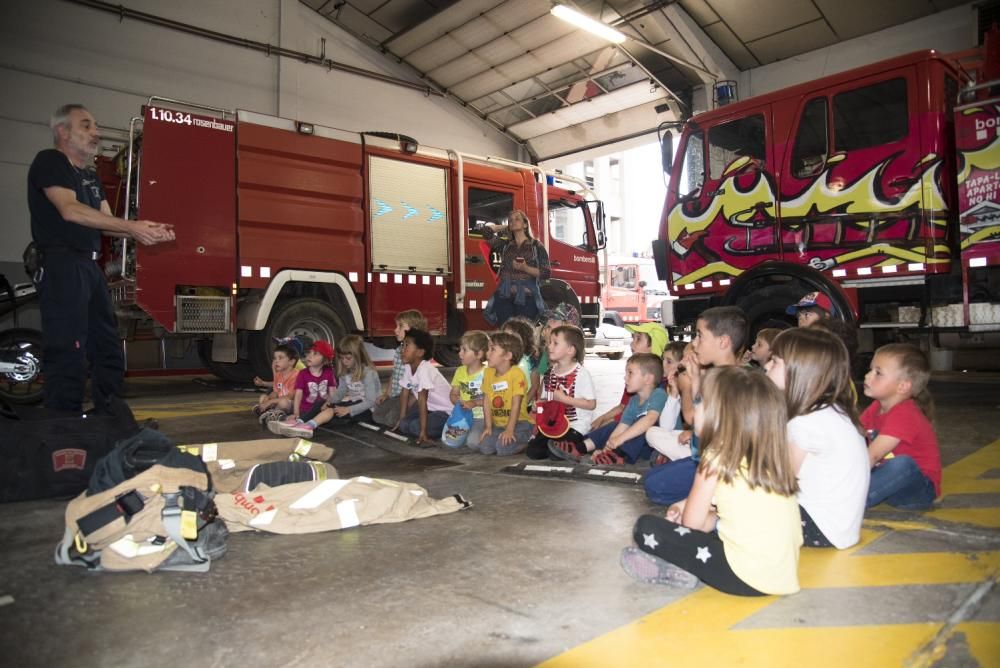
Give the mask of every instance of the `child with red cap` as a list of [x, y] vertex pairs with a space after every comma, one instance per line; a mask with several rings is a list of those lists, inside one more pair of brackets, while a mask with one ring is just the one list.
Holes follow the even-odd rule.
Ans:
[[298, 373], [296, 381], [292, 415], [284, 421], [275, 421], [268, 424], [269, 430], [277, 434], [289, 436], [299, 436], [301, 431], [312, 431], [317, 425], [311, 422], [312, 418], [321, 411], [337, 384], [337, 380], [331, 366], [334, 356], [333, 346], [327, 341], [319, 340], [312, 344], [305, 356], [306, 368]]
[[825, 293], [817, 291], [806, 294], [795, 304], [788, 306], [786, 310], [787, 314], [797, 316], [798, 327], [807, 327], [820, 320], [831, 318], [832, 306], [830, 298]]

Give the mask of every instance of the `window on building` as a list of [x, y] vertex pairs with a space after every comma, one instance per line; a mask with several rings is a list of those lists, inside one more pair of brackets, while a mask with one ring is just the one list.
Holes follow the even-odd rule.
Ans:
[[908, 135], [908, 115], [906, 81], [902, 77], [833, 95], [834, 145], [836, 151], [849, 151], [876, 146], [900, 140]]
[[592, 160], [584, 161], [584, 178], [589, 188], [594, 189], [596, 170], [595, 165]]
[[470, 187], [468, 202], [468, 235], [473, 236], [481, 236], [483, 227], [487, 224], [506, 224], [510, 213], [514, 207], [513, 193], [495, 191]]
[[682, 197], [687, 195], [701, 187], [703, 183], [705, 170], [704, 159], [704, 137], [703, 132], [699, 131], [688, 135], [677, 194]]
[[792, 172], [795, 177], [800, 178], [815, 176], [824, 169], [828, 155], [827, 114], [827, 102], [825, 96], [811, 100], [804, 106], [796, 136], [792, 159]]
[[719, 179], [727, 167], [739, 157], [749, 157], [763, 163], [766, 157], [765, 127], [763, 114], [738, 119], [712, 127], [708, 132], [709, 146], [710, 174], [712, 179]]

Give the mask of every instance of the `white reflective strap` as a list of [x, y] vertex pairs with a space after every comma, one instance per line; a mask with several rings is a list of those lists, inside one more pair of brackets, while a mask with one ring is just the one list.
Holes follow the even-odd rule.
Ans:
[[358, 526], [360, 522], [356, 509], [356, 499], [348, 499], [338, 503], [336, 507], [342, 528], [348, 528]]
[[290, 509], [312, 509], [317, 507], [332, 497], [345, 486], [350, 481], [337, 479], [328, 479], [321, 482], [309, 491], [290, 505]]

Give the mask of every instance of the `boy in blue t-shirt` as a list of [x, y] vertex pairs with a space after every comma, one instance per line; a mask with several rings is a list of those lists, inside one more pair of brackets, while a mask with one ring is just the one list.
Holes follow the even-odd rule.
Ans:
[[619, 422], [607, 424], [587, 434], [582, 443], [562, 442], [550, 442], [550, 452], [557, 457], [579, 462], [587, 453], [591, 453], [591, 463], [598, 465], [612, 465], [633, 464], [642, 459], [648, 459], [652, 451], [645, 439], [646, 430], [657, 424], [668, 398], [666, 393], [660, 386], [663, 371], [661, 357], [648, 353], [637, 353], [629, 358], [626, 368], [625, 385], [626, 391], [633, 395], [625, 409]]

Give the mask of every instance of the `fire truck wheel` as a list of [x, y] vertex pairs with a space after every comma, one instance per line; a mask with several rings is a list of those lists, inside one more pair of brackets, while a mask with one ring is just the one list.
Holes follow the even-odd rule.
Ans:
[[459, 345], [455, 344], [445, 344], [435, 344], [434, 354], [434, 358], [442, 367], [458, 367], [461, 363], [458, 355]]
[[737, 305], [743, 309], [747, 316], [750, 329], [750, 344], [759, 330], [770, 327], [781, 328], [793, 327], [797, 324], [795, 318], [786, 314], [786, 307], [797, 302], [804, 292], [802, 288], [783, 286], [768, 286], [753, 292], [739, 299]]
[[[253, 367], [248, 360], [239, 360], [234, 363], [219, 362], [212, 360], [212, 339], [198, 341], [198, 352], [200, 360], [206, 369], [214, 375], [223, 380], [228, 382], [242, 384], [252, 383], [255, 372]], [[269, 371], [267, 377], [271, 376]]]
[[338, 340], [347, 335], [347, 330], [342, 319], [330, 304], [319, 299], [307, 298], [294, 298], [276, 303], [264, 331], [252, 333], [249, 342], [249, 351], [256, 373], [262, 377], [271, 377], [271, 353], [273, 349], [273, 337], [281, 338], [291, 336], [299, 336], [313, 340], [327, 340], [335, 347]]

